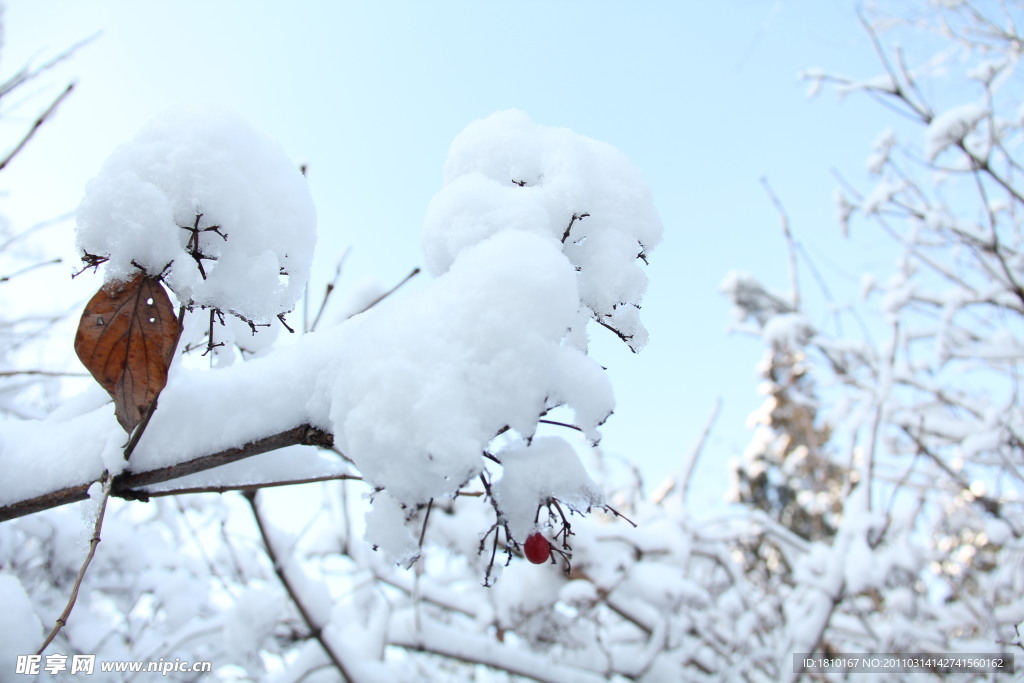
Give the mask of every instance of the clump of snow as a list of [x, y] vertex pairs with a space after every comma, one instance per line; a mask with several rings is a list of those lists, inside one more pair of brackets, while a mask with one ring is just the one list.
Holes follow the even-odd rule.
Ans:
[[213, 110], [178, 110], [160, 116], [114, 152], [88, 186], [77, 215], [77, 246], [83, 253], [107, 259], [104, 278], [108, 282], [129, 279], [140, 267], [153, 276], [161, 274], [181, 301], [220, 309], [260, 322], [292, 309], [307, 281], [316, 236], [315, 212], [306, 181], [281, 147], [235, 114]]
[[513, 537], [522, 543], [536, 526], [538, 507], [553, 497], [574, 509], [585, 510], [602, 503], [602, 493], [585, 471], [574, 449], [563, 439], [555, 437], [536, 438], [529, 444], [505, 452], [502, 459], [503, 467], [502, 477], [492, 485], [492, 492]]
[[507, 425], [520, 435], [532, 436], [549, 401], [566, 404], [575, 411], [576, 422], [588, 435], [597, 436], [597, 428], [613, 409], [612, 391], [599, 365], [562, 341], [576, 314], [578, 299], [573, 267], [551, 241], [526, 232], [504, 231], [461, 252], [450, 270], [422, 290], [396, 301], [387, 302], [345, 324], [344, 349], [338, 356], [337, 375], [331, 381], [330, 419], [338, 448], [351, 457], [367, 480], [388, 490], [401, 503], [411, 506], [450, 494], [481, 471], [483, 449]]
[[866, 162], [866, 166], [869, 172], [873, 175], [877, 175], [881, 173], [890, 158], [890, 155], [896, 144], [894, 131], [890, 128], [886, 128], [879, 135], [872, 146], [872, 151]]
[[372, 508], [366, 514], [365, 540], [386, 553], [399, 564], [406, 565], [414, 561], [418, 553], [417, 542], [406, 524], [409, 517], [399, 502], [383, 490], [374, 496]]
[[988, 114], [988, 110], [980, 104], [970, 103], [952, 108], [935, 117], [928, 126], [925, 132], [925, 154], [928, 161], [933, 161], [950, 146], [960, 144]]
[[638, 317], [638, 308], [648, 280], [639, 263], [661, 240], [662, 226], [642, 173], [616, 148], [565, 129], [537, 125], [522, 111], [508, 110], [471, 124], [453, 141], [444, 170], [444, 186], [431, 202], [424, 223], [422, 243], [427, 269], [435, 275], [447, 270], [461, 251], [502, 230], [521, 230], [543, 236], [552, 244], [561, 247], [578, 272], [580, 300], [588, 315], [617, 329], [635, 351], [645, 345], [646, 332]]
[[814, 327], [804, 315], [799, 313], [784, 313], [771, 317], [762, 328], [762, 336], [767, 346], [797, 349], [805, 346], [815, 333]]
[[862, 202], [860, 208], [866, 216], [878, 213], [880, 209], [890, 202], [898, 195], [907, 189], [907, 185], [905, 181], [899, 180], [891, 180], [887, 179], [879, 182], [875, 186]]
[[1004, 56], [999, 58], [983, 60], [968, 70], [966, 74], [968, 78], [980, 81], [986, 84], [991, 84], [1000, 73], [1012, 65], [1012, 61]]

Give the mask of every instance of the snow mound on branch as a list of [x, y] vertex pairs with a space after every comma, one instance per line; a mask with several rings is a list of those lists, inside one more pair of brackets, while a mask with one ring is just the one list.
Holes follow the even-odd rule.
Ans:
[[[537, 127], [518, 112], [507, 112], [470, 126], [456, 143], [446, 176], [480, 191], [442, 191], [433, 208], [452, 202], [447, 218], [465, 220], [442, 230], [443, 213], [433, 213], [423, 240], [436, 277], [420, 289], [390, 297], [350, 319], [214, 373], [178, 366], [160, 397], [160, 405], [132, 457], [131, 468], [138, 472], [163, 468], [311, 425], [333, 434], [335, 447], [351, 459], [376, 494], [365, 538], [398, 560], [415, 556], [427, 504], [450, 496], [482, 473], [488, 456], [507, 464], [502, 485], [502, 514], [517, 531], [532, 523], [538, 507], [555, 495], [574, 510], [600, 503], [600, 494], [566, 441], [534, 438], [541, 418], [557, 407], [572, 413], [572, 422], [592, 444], [615, 405], [611, 387], [602, 367], [585, 354], [585, 321], [594, 316], [638, 345], [642, 327], [629, 328], [646, 281], [636, 256], [658, 242], [661, 226], [639, 174], [612, 148], [566, 131]], [[95, 256], [109, 256], [106, 278], [124, 277], [138, 266], [161, 273], [183, 301], [225, 309], [257, 320], [289, 305], [301, 260], [303, 276], [313, 244], [313, 214], [305, 184], [283, 155], [234, 117], [180, 117], [159, 120], [114, 154], [91, 186], [79, 213], [79, 247]], [[0, 460], [20, 487], [0, 490], [0, 498], [20, 499], [37, 493], [34, 482], [45, 480], [49, 490], [96, 480], [121, 457], [122, 435], [106, 406], [91, 401], [78, 412], [53, 421], [54, 429], [23, 430], [0, 424]], [[199, 233], [208, 279], [203, 280], [190, 250], [196, 214], [202, 212], [200, 228], [218, 225], [228, 239], [213, 231]], [[267, 282], [240, 268], [232, 249], [265, 250], [251, 265]], [[502, 189], [494, 178], [502, 167], [526, 183]], [[271, 472], [255, 462], [246, 477]], [[291, 277], [283, 282], [277, 271], [286, 261]], [[32, 453], [61, 454], [42, 463]], [[461, 173], [460, 162], [483, 170]], [[64, 465], [73, 458], [79, 471]]]
[[615, 407], [611, 388], [600, 366], [574, 347], [562, 343], [579, 307], [574, 269], [553, 241], [522, 231], [504, 231], [462, 251], [446, 273], [410, 296], [388, 301], [347, 323], [336, 377], [331, 380], [330, 419], [338, 448], [348, 455], [371, 483], [384, 488], [400, 505], [415, 506], [452, 493], [482, 471], [482, 452], [506, 426], [523, 436], [532, 436], [542, 415], [554, 402], [574, 409], [576, 423], [591, 439], [598, 439], [598, 427]]
[[[181, 301], [225, 310], [261, 323], [292, 309], [302, 292], [308, 277], [316, 235], [316, 212], [305, 180], [281, 147], [235, 114], [214, 110], [180, 110], [164, 114], [143, 128], [131, 141], [116, 149], [87, 188], [77, 216], [77, 246], [83, 253], [106, 258], [105, 281], [128, 280], [140, 267], [153, 276], [165, 272], [165, 280]], [[204, 257], [200, 268], [193, 254], [195, 246]], [[220, 228], [198, 232], [186, 228], [196, 228]], [[198, 245], [188, 245], [196, 237]]]
[[781, 348], [798, 349], [806, 345], [815, 333], [813, 326], [803, 314], [797, 313], [783, 313], [771, 317], [762, 328], [762, 338], [768, 346]]
[[560, 247], [577, 270], [580, 299], [588, 315], [616, 329], [635, 351], [644, 345], [647, 335], [637, 313], [648, 279], [638, 264], [661, 241], [662, 227], [645, 180], [639, 170], [616, 148], [565, 129], [534, 124], [524, 112], [509, 109], [470, 124], [452, 143], [444, 172], [444, 186], [429, 205], [421, 238], [426, 266], [433, 275], [445, 272], [463, 250], [502, 230], [529, 231]]
[[554, 437], [536, 438], [529, 444], [505, 452], [502, 459], [504, 475], [491, 488], [513, 538], [522, 543], [535, 528], [538, 507], [554, 497], [573, 510], [586, 511], [591, 507], [602, 503], [603, 496], [599, 488], [587, 474], [574, 449], [562, 439]]
[[925, 133], [925, 153], [928, 160], [933, 161], [944, 151], [949, 147], [960, 144], [988, 114], [988, 110], [979, 104], [969, 103], [952, 108], [935, 117], [928, 126]]

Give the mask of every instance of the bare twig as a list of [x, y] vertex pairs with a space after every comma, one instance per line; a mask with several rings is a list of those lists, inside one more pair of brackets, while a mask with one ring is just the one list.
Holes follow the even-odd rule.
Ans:
[[426, 510], [418, 542], [418, 546], [422, 551], [423, 544], [424, 544], [427, 527], [434, 502], [434, 498], [431, 498], [426, 506]]
[[794, 311], [800, 310], [800, 292], [798, 279], [797, 256], [797, 246], [791, 231], [789, 218], [781, 201], [773, 190], [766, 177], [761, 177], [761, 184], [779, 215], [781, 226], [787, 247], [792, 295], [791, 300], [792, 307]]
[[716, 401], [709, 417], [697, 441], [686, 456], [680, 472], [680, 479], [676, 481], [670, 479], [657, 491], [652, 495], [653, 502], [660, 505], [668, 495], [678, 487], [680, 498], [685, 503], [689, 486], [697, 462], [716, 421], [722, 406], [722, 400], [720, 396]]
[[307, 331], [315, 331], [320, 321], [329, 300], [340, 278], [344, 264], [351, 250], [346, 249], [343, 253], [338, 262], [332, 280], [327, 285], [317, 313], [312, 323], [307, 326]]
[[970, 494], [969, 500], [976, 503], [992, 516], [1002, 518], [1002, 506], [999, 501], [985, 495], [980, 495], [973, 491], [969, 482], [929, 448], [918, 435], [914, 434], [906, 425], [900, 427], [902, 432], [913, 441], [917, 449], [917, 453], [925, 455], [955, 483], [960, 489]]
[[56, 110], [59, 105], [72, 91], [74, 87], [74, 83], [70, 83], [65, 89], [36, 120], [28, 131], [17, 144], [0, 163], [0, 172], [6, 167], [24, 147], [46, 121]]
[[80, 49], [99, 37], [100, 33], [96, 33], [86, 38], [81, 40], [59, 54], [35, 68], [31, 68], [26, 64], [11, 77], [0, 85], [0, 98], [5, 97], [22, 85], [68, 59]]
[[87, 555], [80, 568], [74, 583], [71, 594], [64, 610], [57, 620], [53, 629], [35, 654], [41, 654], [59, 633], [66, 624], [76, 602], [82, 582], [94, 556], [98, 545], [101, 539], [100, 534], [102, 527], [107, 503], [111, 494], [112, 478], [107, 472], [103, 480], [102, 496], [99, 502], [99, 506]]
[[619, 339], [629, 345], [632, 352], [637, 354], [637, 350], [630, 345], [633, 337], [622, 332], [613, 326], [598, 318], [593, 318], [598, 324], [607, 329], [619, 337]]
[[7, 377], [12, 377], [26, 375], [37, 376], [60, 377], [89, 377], [89, 373], [52, 371], [30, 369], [25, 370], [0, 371], [0, 378]]
[[363, 313], [372, 308], [391, 295], [410, 280], [421, 272], [420, 268], [416, 267], [397, 284], [389, 290], [376, 298], [357, 312], [353, 314], [353, 316]]
[[579, 432], [583, 432], [584, 430], [576, 425], [564, 422], [554, 420], [546, 419], [539, 419], [538, 422], [544, 424], [558, 426], [574, 430]]
[[0, 251], [4, 251], [17, 242], [24, 239], [37, 232], [58, 224], [73, 217], [75, 212], [68, 212], [40, 221], [25, 229], [8, 237], [4, 242], [0, 242]]
[[570, 221], [565, 230], [562, 236], [561, 241], [564, 245], [569, 236], [574, 223], [578, 220], [583, 221], [581, 220], [591, 215], [588, 213], [579, 213], [581, 214], [574, 213], [571, 217]]
[[13, 278], [24, 274], [45, 266], [60, 264], [63, 260], [59, 257], [50, 260], [30, 265], [23, 268], [8, 275], [0, 276], [0, 283], [7, 282]]
[[142, 500], [162, 497], [209, 493], [221, 494], [233, 491], [256, 491], [256, 490], [334, 481], [364, 481], [363, 477], [358, 475], [341, 473], [321, 476], [266, 482], [254, 482], [213, 486], [200, 486], [160, 490], [124, 489], [119, 491], [120, 495], [126, 498]]

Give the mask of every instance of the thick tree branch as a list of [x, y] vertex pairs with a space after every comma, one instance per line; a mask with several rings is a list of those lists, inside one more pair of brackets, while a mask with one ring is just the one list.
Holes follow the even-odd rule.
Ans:
[[[243, 445], [215, 453], [200, 456], [171, 466], [138, 472], [127, 471], [113, 478], [111, 489], [112, 496], [128, 499], [146, 500], [145, 494], [137, 490], [142, 487], [175, 479], [292, 445], [307, 445], [328, 448], [333, 445], [333, 435], [305, 424]], [[93, 481], [80, 484], [37, 496], [0, 507], [0, 522], [71, 503], [88, 499], [88, 490]]]

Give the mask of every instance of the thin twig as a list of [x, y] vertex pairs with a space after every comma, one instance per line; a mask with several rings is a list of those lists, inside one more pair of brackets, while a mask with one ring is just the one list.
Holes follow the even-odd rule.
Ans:
[[565, 230], [562, 236], [561, 241], [564, 245], [569, 236], [574, 223], [578, 220], [583, 221], [581, 220], [591, 215], [588, 213], [579, 213], [581, 214], [574, 213], [571, 217], [570, 221]]
[[24, 274], [45, 266], [60, 264], [63, 260], [59, 257], [46, 261], [30, 265], [23, 268], [8, 275], [0, 276], [0, 283], [7, 282], [13, 278]]
[[791, 232], [789, 218], [781, 201], [773, 190], [766, 177], [761, 177], [760, 181], [769, 198], [779, 215], [782, 230], [787, 246], [792, 296], [792, 307], [794, 311], [800, 311], [800, 295], [797, 264], [796, 243]]
[[102, 494], [87, 555], [77, 574], [70, 597], [64, 610], [57, 620], [53, 629], [35, 654], [41, 654], [59, 633], [66, 624], [76, 602], [80, 588], [87, 570], [90, 565], [100, 541], [100, 534], [102, 527], [107, 503], [110, 496], [113, 478], [106, 472], [103, 481]]
[[33, 369], [31, 370], [22, 370], [0, 371], [0, 378], [5, 377], [11, 377], [24, 375], [56, 377], [89, 377], [89, 373], [52, 371], [38, 370]]
[[706, 422], [704, 428], [697, 441], [689, 453], [683, 467], [681, 472], [682, 476], [680, 483], [680, 499], [685, 503], [694, 470], [709, 436], [712, 431], [722, 407], [723, 402], [720, 396], [716, 401], [711, 413]]
[[307, 331], [315, 331], [320, 321], [329, 300], [340, 278], [344, 264], [351, 249], [346, 249], [343, 253], [338, 262], [332, 280], [327, 285], [317, 313], [312, 323], [307, 327]]
[[321, 476], [279, 481], [252, 483], [244, 483], [214, 486], [201, 486], [163, 490], [123, 489], [118, 492], [125, 497], [150, 499], [160, 497], [210, 493], [216, 493], [221, 494], [233, 491], [254, 491], [262, 489], [318, 483], [333, 481], [364, 481], [362, 476], [350, 474], [334, 474]]
[[158, 402], [158, 397], [155, 397], [146, 412], [141, 422], [135, 428], [132, 432], [128, 441], [124, 449], [123, 456], [126, 461], [130, 459], [131, 454], [133, 453], [152, 418], [156, 410]]
[[3, 98], [25, 83], [37, 77], [68, 59], [80, 49], [100, 36], [101, 31], [81, 40], [49, 60], [31, 70], [27, 64], [11, 77], [0, 85], [0, 98]]
[[304, 602], [293, 584], [271, 539], [256, 502], [256, 491], [246, 491], [242, 494], [248, 501], [268, 555], [274, 570], [313, 637], [317, 640], [344, 680], [349, 681], [354, 680], [341, 658], [335, 651], [324, 634], [324, 624], [319, 624], [313, 616], [309, 608]]
[[4, 242], [0, 242], [0, 251], [4, 251], [16, 242], [24, 239], [36, 232], [61, 223], [66, 220], [73, 218], [75, 212], [67, 212], [62, 214], [40, 221], [25, 229], [8, 237]]
[[38, 130], [55, 111], [59, 105], [73, 90], [75, 84], [71, 83], [65, 89], [36, 120], [31, 127], [14, 148], [0, 163], [0, 172], [4, 169], [25, 146]]
[[406, 283], [421, 272], [420, 268], [416, 267], [402, 280], [388, 291], [382, 294], [358, 311], [350, 316], [351, 317], [365, 312], [372, 308], [391, 295]]
[[538, 422], [544, 424], [558, 426], [574, 430], [579, 432], [583, 432], [583, 429], [576, 425], [564, 422], [547, 419], [539, 419]]
[[418, 542], [418, 547], [422, 550], [425, 539], [425, 537], [430, 515], [433, 507], [434, 500], [432, 497], [428, 502]]

